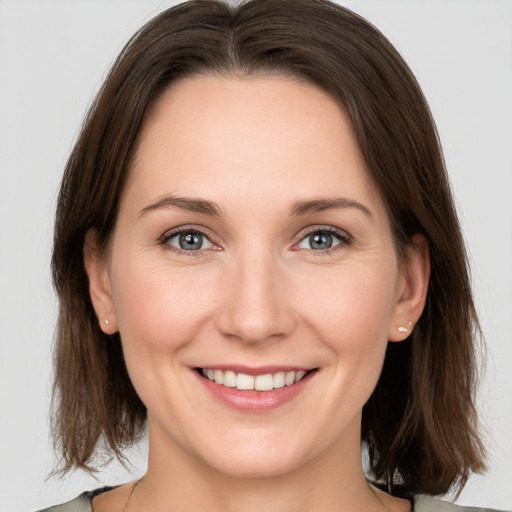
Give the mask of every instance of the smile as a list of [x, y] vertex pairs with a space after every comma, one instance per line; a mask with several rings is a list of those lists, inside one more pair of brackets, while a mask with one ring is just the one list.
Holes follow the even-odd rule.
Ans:
[[281, 371], [271, 374], [270, 373], [259, 375], [250, 375], [243, 373], [237, 373], [231, 370], [226, 370], [203, 368], [200, 371], [203, 376], [209, 380], [223, 386], [240, 390], [270, 391], [276, 389], [282, 388], [299, 382], [305, 377], [308, 372], [304, 370], [292, 371]]
[[285, 405], [300, 396], [306, 387], [310, 387], [319, 371], [319, 367], [311, 369], [269, 366], [256, 368], [251, 368], [242, 366], [238, 366], [209, 368], [205, 367], [195, 367], [195, 373], [207, 392], [217, 400], [230, 408], [246, 413], [263, 413]]

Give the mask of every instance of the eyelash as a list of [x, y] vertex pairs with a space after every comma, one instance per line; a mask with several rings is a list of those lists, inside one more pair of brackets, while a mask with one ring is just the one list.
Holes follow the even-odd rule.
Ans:
[[[301, 233], [299, 241], [292, 247], [292, 250], [299, 251], [306, 250], [312, 253], [316, 256], [329, 255], [338, 250], [350, 246], [353, 240], [352, 236], [345, 231], [339, 229], [332, 226], [316, 226]], [[211, 240], [212, 235], [205, 231], [194, 227], [183, 226], [166, 233], [160, 237], [159, 242], [165, 249], [170, 250], [180, 255], [191, 256], [199, 256], [203, 254], [206, 249], [192, 250], [183, 250], [173, 246], [168, 243], [171, 239], [183, 233], [195, 233], [204, 236], [217, 250], [221, 249]], [[335, 236], [339, 242], [336, 246], [323, 250], [318, 250], [298, 248], [295, 247], [307, 238], [316, 233], [327, 233]]]

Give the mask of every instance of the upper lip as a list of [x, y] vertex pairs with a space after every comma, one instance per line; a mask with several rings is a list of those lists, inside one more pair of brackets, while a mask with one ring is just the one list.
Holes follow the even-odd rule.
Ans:
[[315, 368], [311, 367], [290, 365], [268, 365], [255, 367], [243, 365], [209, 364], [203, 366], [199, 366], [195, 368], [229, 371], [232, 371], [236, 373], [241, 373], [254, 376], [269, 374], [275, 374], [279, 372], [302, 371], [309, 371]]

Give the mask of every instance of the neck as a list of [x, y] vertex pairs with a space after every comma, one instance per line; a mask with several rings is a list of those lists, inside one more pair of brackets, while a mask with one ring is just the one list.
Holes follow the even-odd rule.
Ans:
[[129, 510], [151, 510], [156, 511], [173, 509], [187, 511], [206, 509], [212, 512], [260, 512], [264, 506], [265, 512], [332, 511], [378, 511], [389, 510], [381, 495], [368, 485], [362, 469], [359, 430], [358, 424], [348, 442], [341, 442], [319, 456], [279, 474], [243, 476], [228, 474], [207, 464], [168, 439], [150, 422], [149, 458], [148, 471], [132, 496]]

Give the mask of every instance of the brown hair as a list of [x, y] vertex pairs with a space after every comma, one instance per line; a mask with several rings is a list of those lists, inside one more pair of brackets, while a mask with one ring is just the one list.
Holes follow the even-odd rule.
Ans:
[[54, 436], [63, 458], [63, 471], [76, 467], [92, 471], [98, 442], [103, 442], [109, 453], [123, 459], [123, 449], [136, 441], [144, 426], [146, 411], [131, 384], [124, 363], [119, 336], [107, 337], [100, 329], [90, 300], [82, 250], [86, 231], [95, 227], [101, 243], [106, 243], [114, 227], [120, 199], [136, 147], [137, 137], [148, 107], [170, 83], [181, 78], [200, 74], [245, 75], [268, 73], [298, 77], [315, 84], [336, 98], [349, 116], [366, 166], [384, 201], [389, 214], [398, 255], [403, 258], [414, 234], [423, 232], [430, 246], [431, 277], [425, 310], [408, 342], [389, 344], [381, 379], [363, 410], [362, 437], [368, 448], [370, 465], [376, 479], [402, 483], [409, 492], [435, 494], [462, 487], [471, 471], [483, 471], [483, 448], [478, 436], [474, 404], [475, 346], [479, 329], [471, 294], [465, 250], [451, 196], [437, 133], [428, 107], [414, 76], [388, 40], [368, 22], [345, 8], [324, 0], [250, 0], [233, 8], [217, 0], [194, 0], [166, 10], [147, 24], [128, 42], [109, 74], [89, 112], [66, 167], [58, 200], [52, 265], [54, 282], [60, 301], [56, 349]]

